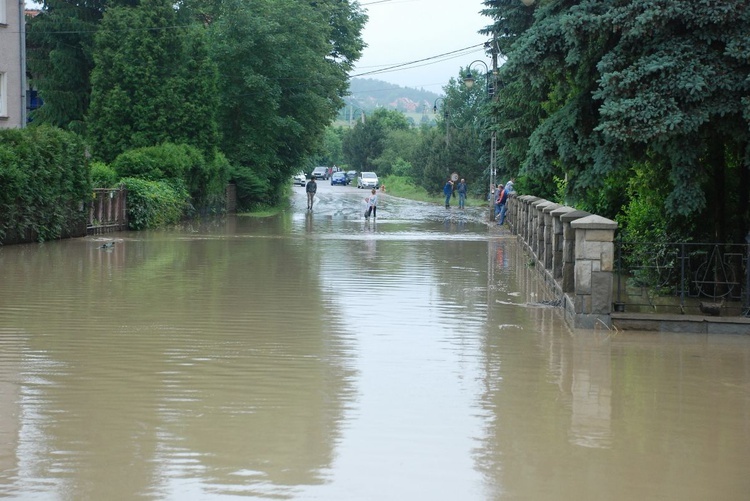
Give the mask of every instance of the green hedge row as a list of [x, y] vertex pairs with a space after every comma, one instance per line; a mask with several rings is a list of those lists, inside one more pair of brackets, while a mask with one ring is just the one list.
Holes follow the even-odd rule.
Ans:
[[196, 210], [203, 211], [207, 207], [213, 209], [224, 207], [226, 185], [229, 178], [229, 163], [220, 152], [209, 159], [197, 148], [183, 144], [165, 143], [161, 145], [130, 150], [119, 155], [110, 166], [120, 178], [137, 178], [152, 181], [163, 181], [184, 186], [188, 193], [191, 204]]
[[54, 239], [75, 234], [82, 225], [85, 232], [86, 210], [85, 202], [90, 196], [90, 183], [85, 146], [80, 136], [57, 128], [41, 126], [22, 129], [10, 129], [0, 130], [0, 243], [15, 239], [22, 240], [29, 235], [39, 241]]
[[189, 205], [187, 191], [181, 182], [153, 181], [136, 178], [124, 178], [119, 181], [127, 187], [127, 208], [129, 229], [136, 230], [165, 226], [179, 222], [183, 217]]
[[131, 150], [120, 155], [110, 166], [97, 161], [88, 166], [83, 138], [74, 133], [51, 127], [42, 126], [23, 129], [0, 130], [0, 243], [35, 240], [42, 241], [85, 233], [88, 205], [92, 186], [110, 188], [123, 183], [128, 189], [128, 210], [131, 229], [153, 228], [175, 223], [186, 216], [219, 212], [225, 208], [225, 187], [229, 177], [229, 163], [223, 155], [217, 154], [210, 159], [194, 147], [167, 143], [162, 145]]

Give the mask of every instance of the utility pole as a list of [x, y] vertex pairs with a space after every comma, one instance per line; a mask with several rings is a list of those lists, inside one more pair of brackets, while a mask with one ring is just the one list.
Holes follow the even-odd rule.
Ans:
[[495, 185], [497, 181], [496, 177], [497, 171], [497, 157], [496, 118], [495, 106], [498, 96], [498, 57], [497, 44], [494, 35], [491, 43], [492, 75], [491, 89], [492, 91], [492, 109], [491, 107], [492, 119], [491, 146], [490, 157], [490, 220], [494, 219], [494, 213]]

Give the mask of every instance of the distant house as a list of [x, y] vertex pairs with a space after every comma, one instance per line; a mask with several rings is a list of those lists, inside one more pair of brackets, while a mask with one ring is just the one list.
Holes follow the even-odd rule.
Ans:
[[23, 127], [26, 121], [25, 60], [25, 25], [23, 4], [16, 0], [0, 0], [0, 128], [16, 128]]
[[399, 111], [406, 112], [416, 112], [419, 104], [410, 99], [405, 97], [401, 97], [388, 104], [389, 106]]

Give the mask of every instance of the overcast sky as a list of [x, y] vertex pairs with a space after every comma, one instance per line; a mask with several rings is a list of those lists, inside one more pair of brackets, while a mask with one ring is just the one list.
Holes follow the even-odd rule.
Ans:
[[[457, 77], [459, 68], [467, 66], [477, 58], [491, 64], [481, 45], [489, 38], [476, 32], [490, 24], [490, 19], [480, 15], [479, 11], [483, 8], [482, 0], [360, 0], [362, 7], [367, 10], [369, 20], [363, 32], [363, 39], [368, 45], [351, 76], [377, 79], [408, 87], [421, 88], [440, 93], [451, 77]], [[382, 72], [370, 73], [394, 66], [420, 60], [426, 61]], [[473, 69], [482, 69], [481, 64], [477, 64]]]
[[[483, 8], [482, 0], [360, 0], [360, 4], [368, 12], [369, 20], [363, 32], [363, 38], [368, 45], [351, 76], [383, 80], [397, 85], [424, 89], [440, 93], [451, 77], [457, 77], [459, 68], [468, 65], [476, 59], [483, 59], [489, 66], [490, 62], [481, 45], [489, 38], [476, 32], [490, 24], [490, 19], [480, 15], [479, 11]], [[378, 71], [415, 61], [423, 61], [382, 72]], [[31, 0], [26, 0], [27, 8], [42, 8]], [[478, 63], [474, 69], [483, 67]]]

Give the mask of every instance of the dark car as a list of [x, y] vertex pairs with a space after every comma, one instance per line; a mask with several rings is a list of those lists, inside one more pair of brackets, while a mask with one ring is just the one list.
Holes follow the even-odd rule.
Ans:
[[348, 182], [346, 176], [343, 172], [335, 172], [331, 177], [331, 185], [340, 185], [344, 186], [348, 184]]
[[356, 180], [357, 176], [357, 171], [355, 170], [351, 170], [346, 172], [347, 183], [351, 183], [352, 181]]
[[322, 179], [327, 181], [328, 177], [328, 168], [323, 166], [318, 166], [313, 169], [311, 176], [318, 180]]

